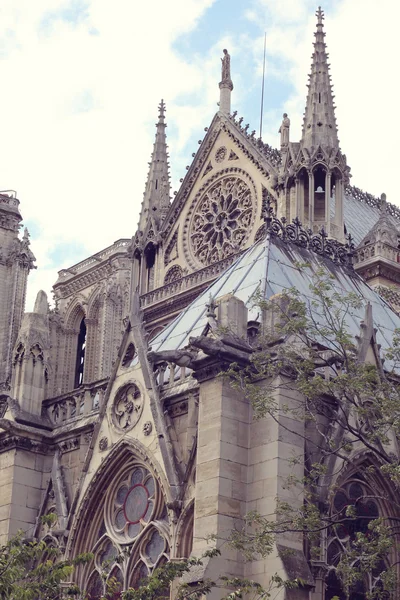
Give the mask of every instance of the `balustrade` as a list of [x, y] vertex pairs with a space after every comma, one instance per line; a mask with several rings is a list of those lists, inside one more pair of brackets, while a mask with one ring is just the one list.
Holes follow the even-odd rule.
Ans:
[[94, 413], [98, 412], [102, 404], [107, 384], [107, 380], [102, 380], [93, 384], [86, 384], [70, 392], [57, 397], [43, 402], [42, 415], [48, 417], [53, 425], [59, 426], [73, 419], [79, 419]]

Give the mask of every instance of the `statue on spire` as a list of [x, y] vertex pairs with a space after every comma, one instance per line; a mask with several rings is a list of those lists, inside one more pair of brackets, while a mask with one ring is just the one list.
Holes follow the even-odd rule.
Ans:
[[290, 120], [287, 113], [284, 113], [282, 123], [278, 133], [282, 134], [281, 135], [281, 147], [287, 147], [289, 143]]
[[220, 92], [220, 101], [219, 103], [220, 111], [226, 114], [230, 114], [231, 108], [231, 103], [230, 94], [233, 89], [233, 83], [231, 79], [230, 62], [230, 56], [226, 48], [222, 50], [224, 55], [221, 59], [221, 80], [219, 84]]
[[227, 50], [228, 49], [223, 49], [224, 56], [221, 59], [222, 66], [221, 83], [227, 83], [231, 82], [230, 63], [230, 56]]

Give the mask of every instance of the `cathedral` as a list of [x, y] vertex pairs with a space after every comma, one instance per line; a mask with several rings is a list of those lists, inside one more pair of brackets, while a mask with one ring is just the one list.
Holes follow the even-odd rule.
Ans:
[[[310, 273], [322, 269], [332, 274], [338, 289], [362, 295], [366, 305], [352, 316], [351, 329], [355, 336], [369, 327], [383, 351], [390, 346], [394, 331], [400, 327], [400, 208], [350, 185], [350, 168], [340, 147], [325, 39], [323, 11], [318, 11], [301, 140], [291, 140], [289, 116], [285, 113], [280, 127], [280, 148], [273, 148], [260, 138], [231, 109], [232, 82], [229, 52], [223, 49], [219, 109], [208, 126], [176, 195], [171, 199], [164, 101], [160, 103], [155, 139], [137, 230], [131, 239], [121, 239], [84, 260], [59, 271], [54, 287], [55, 308], [50, 308], [46, 294], [39, 290], [33, 312], [24, 312], [27, 278], [36, 261], [27, 230], [19, 237], [22, 218], [16, 194], [7, 191], [0, 194], [0, 533], [3, 542], [21, 529], [30, 537], [45, 536], [69, 558], [83, 552], [93, 552], [94, 560], [75, 571], [76, 582], [95, 600], [105, 592], [101, 565], [108, 561], [108, 576], [116, 578], [122, 590], [137, 586], [141, 579], [167, 560], [201, 554], [208, 546], [207, 535], [223, 541], [251, 510], [270, 515], [277, 498], [292, 503], [291, 493], [280, 484], [288, 471], [288, 455], [295, 446], [305, 454], [304, 441], [284, 434], [280, 424], [267, 418], [254, 421], [249, 400], [219, 375], [228, 364], [246, 362], [263, 322], [263, 314], [253, 306], [256, 296], [268, 299], [293, 286], [305, 296], [309, 295]], [[291, 555], [277, 550], [264, 559], [245, 562], [239, 553], [223, 544], [221, 555], [204, 563], [202, 571], [191, 574], [193, 581], [225, 574], [252, 578], [265, 585], [275, 572], [284, 578], [301, 577], [303, 584], [296, 590], [280, 589], [277, 599], [330, 600], [336, 593], [330, 549], [337, 541], [327, 540], [317, 566], [311, 561], [301, 539], [283, 536], [278, 545], [291, 549]], [[343, 494], [350, 494], [355, 472], [348, 472], [339, 483]], [[54, 527], [44, 531], [39, 517], [54, 512], [58, 516]], [[375, 582], [372, 574], [356, 598], [364, 598]], [[362, 494], [369, 495], [368, 483], [357, 481]], [[126, 548], [130, 549], [122, 562], [114, 559]], [[299, 270], [299, 261], [311, 265], [308, 272]], [[208, 598], [221, 598], [222, 590], [213, 590]], [[362, 456], [353, 458], [362, 470]], [[368, 303], [370, 323], [364, 320]], [[377, 515], [387, 508], [376, 505]]]

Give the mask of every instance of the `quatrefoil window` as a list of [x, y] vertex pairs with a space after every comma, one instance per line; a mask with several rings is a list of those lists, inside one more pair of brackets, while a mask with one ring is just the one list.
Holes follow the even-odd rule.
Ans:
[[204, 265], [208, 265], [223, 259], [239, 250], [249, 236], [254, 214], [254, 203], [249, 185], [239, 177], [231, 176], [222, 179], [215, 183], [201, 198], [196, 208], [192, 221], [190, 234], [192, 250], [196, 258]]
[[127, 431], [133, 428], [139, 420], [143, 410], [143, 399], [137, 384], [131, 383], [119, 389], [115, 397], [112, 410], [112, 417], [114, 425], [119, 429], [123, 431]]

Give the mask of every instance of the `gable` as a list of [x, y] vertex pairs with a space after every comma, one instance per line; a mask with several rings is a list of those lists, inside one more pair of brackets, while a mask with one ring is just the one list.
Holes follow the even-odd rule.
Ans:
[[276, 169], [267, 158], [264, 146], [232, 120], [218, 113], [214, 119], [192, 163], [167, 216], [162, 234], [164, 238], [164, 256], [163, 265], [164, 271], [159, 280], [164, 283], [168, 272], [174, 265], [179, 266], [185, 275], [208, 267], [229, 259], [254, 243], [257, 232], [262, 224], [262, 206], [263, 190], [267, 189], [273, 195], [273, 183], [276, 179]]

